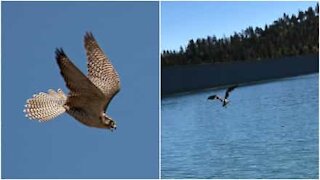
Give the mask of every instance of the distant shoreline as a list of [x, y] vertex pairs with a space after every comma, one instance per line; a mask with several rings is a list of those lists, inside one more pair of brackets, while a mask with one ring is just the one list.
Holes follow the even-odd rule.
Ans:
[[310, 55], [272, 59], [268, 59], [257, 61], [249, 61], [229, 63], [210, 64], [175, 66], [162, 68], [161, 77], [161, 92], [163, 96], [178, 93], [186, 92], [195, 90], [213, 88], [221, 86], [226, 86], [232, 84], [239, 84], [262, 81], [308, 74], [319, 72], [319, 57], [316, 53], [315, 55]]

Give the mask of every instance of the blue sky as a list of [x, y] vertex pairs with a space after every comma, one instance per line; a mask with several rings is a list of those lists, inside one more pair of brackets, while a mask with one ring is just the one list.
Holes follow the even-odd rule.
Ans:
[[185, 47], [190, 39], [195, 39], [214, 35], [219, 38], [233, 34], [235, 32], [239, 32], [249, 26], [257, 27], [264, 27], [265, 24], [270, 24], [275, 20], [283, 16], [283, 13], [290, 14], [297, 14], [298, 10], [306, 10], [309, 6], [315, 7], [316, 1], [312, 2], [161, 2], [161, 49], [178, 50], [180, 46]]
[[[159, 51], [158, 2], [2, 2], [2, 178], [157, 178], [159, 169], [158, 164], [158, 118], [159, 114], [158, 99], [158, 55]], [[83, 44], [83, 37], [86, 31], [92, 31], [100, 45], [108, 55], [120, 75], [122, 89], [109, 105], [108, 114], [117, 121], [118, 129], [113, 132], [84, 126], [67, 114], [61, 116], [47, 123], [40, 123], [25, 118], [23, 111], [25, 101], [35, 93], [46, 91], [50, 88], [62, 88], [64, 92], [68, 92], [55, 60], [54, 52], [56, 47], [63, 47], [66, 53], [81, 70], [86, 74], [86, 59]]]

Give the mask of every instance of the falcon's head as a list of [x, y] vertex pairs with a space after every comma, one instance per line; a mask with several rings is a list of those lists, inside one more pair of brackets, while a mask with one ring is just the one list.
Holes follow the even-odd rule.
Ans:
[[102, 119], [102, 123], [103, 123], [105, 128], [110, 129], [112, 132], [115, 128], [116, 130], [116, 122], [111, 118], [104, 113], [103, 114], [101, 117]]

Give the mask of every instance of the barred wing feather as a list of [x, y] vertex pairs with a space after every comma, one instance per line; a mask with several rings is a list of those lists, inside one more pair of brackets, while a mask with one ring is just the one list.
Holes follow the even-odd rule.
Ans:
[[97, 87], [102, 91], [106, 98], [106, 103], [105, 107], [106, 109], [108, 105], [111, 100], [117, 93], [120, 89], [120, 81], [119, 76], [115, 69], [108, 58], [107, 57], [99, 46], [95, 39], [91, 33], [86, 33], [84, 40], [84, 43], [86, 51], [88, 62], [88, 77], [96, 87]]

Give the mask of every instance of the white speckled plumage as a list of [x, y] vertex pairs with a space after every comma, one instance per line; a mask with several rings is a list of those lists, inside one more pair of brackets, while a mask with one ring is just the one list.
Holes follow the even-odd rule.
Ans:
[[25, 106], [24, 112], [26, 113], [26, 117], [28, 117], [31, 119], [36, 119], [42, 122], [47, 121], [65, 112], [65, 108], [63, 106], [67, 99], [66, 95], [58, 95], [58, 93], [53, 90], [49, 90], [48, 93], [41, 92], [37, 95], [36, 93], [33, 97], [33, 98], [27, 100], [27, 104]]

